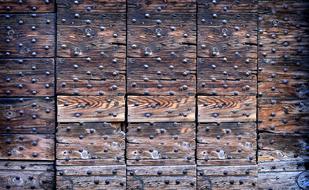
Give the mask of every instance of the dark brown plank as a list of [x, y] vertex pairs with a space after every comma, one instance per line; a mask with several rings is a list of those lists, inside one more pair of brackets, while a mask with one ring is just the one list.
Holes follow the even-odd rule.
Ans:
[[44, 0], [46, 1], [38, 0], [25, 1], [7, 0], [2, 0], [0, 3], [0, 13], [7, 13], [24, 12], [26, 13], [33, 12], [37, 13], [52, 12], [54, 11], [54, 4], [55, 0]]
[[54, 95], [54, 59], [6, 59], [4, 60], [0, 60], [0, 75], [2, 76], [0, 80], [0, 96], [50, 96]]
[[161, 189], [179, 189], [183, 190], [188, 189], [192, 189], [192, 190], [196, 188], [196, 181], [195, 177], [196, 173], [196, 166], [191, 166], [183, 165], [181, 166], [135, 166], [127, 167], [127, 185], [129, 190], [138, 189], [147, 189], [152, 190], [160, 188]]
[[214, 0], [216, 1], [210, 0], [197, 0], [198, 5], [198, 9], [202, 12], [209, 11], [218, 13], [222, 14], [229, 13], [237, 14], [238, 13], [256, 13], [257, 11], [258, 6], [258, 1], [256, 0], [239, 0], [235, 1], [225, 0]]
[[256, 189], [257, 183], [257, 166], [253, 165], [246, 165], [242, 166], [217, 166], [197, 167], [197, 176], [198, 174], [197, 181], [198, 185], [197, 189], [208, 189], [217, 190], [230, 189], [234, 190], [243, 189]]
[[2, 43], [0, 45], [0, 58], [21, 57], [53, 57], [54, 55], [55, 41], [54, 43], [55, 35], [55, 24], [54, 14], [6, 14], [4, 15], [0, 15], [0, 39]]
[[0, 134], [0, 159], [23, 160], [54, 160], [54, 135], [48, 135], [38, 134], [34, 135], [22, 134]]
[[223, 123], [219, 124], [211, 123], [206, 124], [199, 124], [198, 128], [197, 137], [197, 161], [198, 165], [242, 165], [251, 164], [255, 163], [256, 157], [256, 125], [253, 123]]
[[54, 99], [49, 97], [44, 98], [0, 98], [0, 133], [53, 133], [55, 130], [55, 110]]
[[104, 59], [94, 58], [59, 58], [57, 61], [57, 94], [66, 95], [124, 95], [126, 86], [125, 81], [125, 59], [108, 58]]
[[309, 122], [309, 118], [308, 115], [309, 111], [308, 107], [308, 100], [306, 99], [302, 100], [298, 99], [288, 99], [266, 98], [259, 98], [259, 111], [258, 113], [259, 123], [258, 127], [260, 131], [265, 132], [277, 133], [294, 134], [308, 134], [309, 132], [308, 126]]
[[122, 96], [62, 96], [58, 96], [57, 100], [58, 112], [58, 122], [119, 122], [124, 121], [125, 107], [124, 97]]
[[112, 165], [108, 166], [57, 166], [57, 189], [75, 189], [79, 190], [96, 189], [108, 190], [109, 189], [126, 189], [126, 167], [123, 165]]
[[198, 96], [198, 121], [201, 122], [247, 122], [256, 120], [256, 98], [253, 96]]
[[191, 96], [132, 96], [128, 96], [128, 121], [131, 122], [178, 122], [195, 121], [195, 98]]
[[69, 10], [77, 12], [97, 13], [99, 14], [106, 13], [125, 13], [126, 11], [126, 1], [124, 0], [115, 0], [111, 2], [112, 1], [106, 0], [94, 0], [96, 1], [90, 0], [75, 1], [67, 0], [57, 0], [57, 6], [58, 10]]
[[104, 161], [108, 164], [124, 164], [124, 154], [125, 148], [124, 133], [121, 128], [123, 126], [119, 123], [69, 123], [67, 124], [59, 124], [57, 128], [57, 160], [65, 160], [67, 161], [72, 160], [76, 161], [81, 160], [87, 160], [91, 159], [93, 161], [99, 160], [102, 165]]
[[162, 165], [171, 164], [175, 165], [186, 164], [195, 164], [195, 123], [146, 123], [138, 124], [130, 123], [127, 128], [127, 144], [126, 148], [127, 156], [127, 164], [132, 165]]
[[27, 190], [34, 189], [52, 189], [55, 187], [54, 182], [55, 178], [54, 177], [54, 173], [53, 162], [34, 162], [24, 161], [20, 162], [16, 161], [0, 161], [0, 177], [1, 189], [23, 189]]

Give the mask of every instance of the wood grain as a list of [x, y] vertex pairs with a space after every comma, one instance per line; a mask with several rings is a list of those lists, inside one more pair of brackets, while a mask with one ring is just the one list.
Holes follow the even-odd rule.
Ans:
[[191, 96], [176, 96], [178, 97], [170, 96], [128, 96], [128, 121], [131, 122], [179, 122], [194, 121], [195, 117], [195, 98]]
[[4, 0], [0, 2], [0, 13], [22, 13], [20, 12], [26, 13], [33, 12], [38, 13], [53, 12], [54, 10], [55, 5], [55, 0], [44, 1], [40, 0], [22, 1], [21, 2], [14, 0]]
[[125, 107], [124, 97], [122, 96], [62, 96], [58, 96], [57, 100], [58, 114], [58, 122], [119, 122], [124, 121]]

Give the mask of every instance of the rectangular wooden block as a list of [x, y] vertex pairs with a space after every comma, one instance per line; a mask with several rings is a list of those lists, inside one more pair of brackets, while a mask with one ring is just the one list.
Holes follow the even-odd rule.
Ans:
[[48, 97], [44, 98], [42, 97], [38, 98], [0, 98], [0, 133], [53, 133], [55, 130], [55, 103], [53, 98]]
[[125, 59], [108, 58], [104, 59], [96, 58], [58, 58], [57, 61], [57, 94], [66, 95], [124, 95], [126, 87], [125, 72]]
[[79, 160], [89, 160], [96, 161], [98, 160], [101, 164], [105, 161], [105, 164], [124, 164], [125, 140], [125, 134], [122, 128], [125, 127], [120, 123], [68, 123], [64, 124], [59, 124], [57, 128], [57, 160], [74, 160], [75, 162]]
[[178, 58], [128, 58], [128, 74], [127, 72], [128, 80], [128, 94], [160, 95], [194, 95], [196, 90], [196, 63], [195, 59], [183, 58], [184, 59]]
[[54, 135], [50, 135], [38, 134], [34, 135], [30, 134], [0, 134], [0, 159], [23, 160], [54, 160]]
[[0, 161], [0, 177], [1, 189], [51, 189], [55, 188], [54, 181], [55, 180], [54, 173], [54, 169], [53, 162], [45, 162], [23, 161]]
[[57, 25], [58, 23], [57, 32], [57, 52], [58, 57], [82, 57], [119, 58], [125, 58], [126, 52], [126, 18], [125, 14], [110, 14], [80, 13], [76, 13], [72, 11], [68, 11], [67, 9], [60, 9], [57, 13]]
[[198, 121], [201, 122], [250, 122], [250, 121], [254, 122], [256, 119], [256, 97], [252, 96], [198, 96]]
[[57, 166], [57, 189], [74, 189], [78, 190], [95, 189], [117, 189], [122, 190], [120, 189], [126, 190], [126, 166], [124, 165], [95, 166], [93, 165], [91, 166]]
[[126, 148], [127, 158], [127, 164], [132, 165], [164, 165], [171, 164], [175, 165], [188, 164], [195, 164], [195, 123], [130, 123], [127, 128], [127, 144]]
[[0, 96], [54, 96], [54, 59], [2, 59], [0, 62], [0, 75], [3, 76], [0, 80]]
[[178, 189], [182, 190], [189, 189], [196, 189], [196, 167], [188, 165], [174, 166], [169, 166], [131, 166], [127, 167], [127, 185], [129, 189]]
[[222, 58], [215, 57], [211, 58], [198, 58], [197, 65], [197, 73], [198, 85], [197, 90], [199, 94], [212, 95], [256, 95], [257, 89], [256, 90], [257, 70], [257, 63], [256, 59], [242, 58]]
[[123, 96], [58, 96], [57, 100], [58, 112], [58, 122], [119, 122], [124, 121], [125, 117], [125, 102]]
[[201, 190], [204, 189], [210, 189], [217, 190], [230, 189], [234, 190], [243, 189], [253, 190], [256, 189], [257, 183], [257, 165], [245, 165], [243, 166], [217, 166], [197, 167], [197, 189]]
[[280, 133], [289, 134], [308, 134], [309, 132], [308, 126], [309, 122], [309, 118], [308, 115], [309, 111], [308, 100], [306, 99], [289, 99], [267, 98], [260, 98], [258, 108], [259, 106], [258, 113], [259, 122], [258, 129], [262, 132]]
[[258, 10], [258, 1], [252, 0], [240, 0], [236, 1], [224, 0], [217, 1], [209, 0], [197, 0], [198, 5], [198, 9], [202, 12], [210, 11], [222, 14], [229, 13], [235, 14], [240, 13], [256, 13]]
[[33, 57], [54, 57], [55, 39], [55, 15], [51, 13], [46, 14], [6, 14], [0, 15], [0, 41], [2, 42], [0, 45], [0, 58]]
[[51, 0], [45, 1], [39, 0], [23, 1], [9, 0], [5, 0], [0, 2], [0, 13], [22, 13], [22, 12], [27, 13], [31, 12], [36, 13], [55, 12], [54, 11], [55, 0]]
[[256, 143], [257, 139], [256, 134], [256, 127], [255, 123], [217, 123], [219, 124], [213, 123], [199, 124], [197, 134], [197, 164], [200, 165], [242, 165], [251, 164], [255, 163], [256, 157]]
[[128, 96], [128, 121], [131, 122], [180, 122], [195, 121], [195, 97], [189, 96]]

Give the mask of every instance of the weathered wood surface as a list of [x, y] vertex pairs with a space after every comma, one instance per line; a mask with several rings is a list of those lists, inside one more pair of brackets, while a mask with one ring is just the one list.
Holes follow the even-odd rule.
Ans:
[[58, 114], [58, 122], [119, 122], [124, 121], [125, 115], [125, 104], [123, 96], [58, 96], [57, 100]]
[[22, 13], [20, 12], [27, 13], [32, 12], [36, 13], [53, 12], [55, 5], [54, 7], [55, 0], [37, 0], [25, 1], [7, 0], [3, 0], [1, 1], [0, 2], [0, 13]]
[[237, 190], [240, 189], [256, 189], [257, 183], [257, 165], [245, 165], [243, 166], [217, 166], [197, 167], [197, 189], [203, 190], [206, 189], [218, 190], [229, 189]]
[[195, 98], [191, 96], [133, 96], [129, 96], [127, 101], [128, 107], [128, 121], [131, 122], [180, 122], [195, 121]]
[[148, 190], [155, 189], [179, 189], [183, 190], [188, 189], [196, 189], [196, 181], [195, 177], [196, 173], [196, 166], [181, 165], [183, 166], [127, 166], [127, 188], [131, 190], [136, 189], [150, 189]]
[[108, 166], [57, 166], [57, 189], [76, 189], [80, 190], [95, 189], [102, 189], [106, 190], [111, 189], [126, 189], [126, 167], [123, 165], [112, 165]]
[[58, 58], [57, 61], [57, 94], [72, 95], [124, 95], [126, 87], [125, 70], [125, 59], [107, 58], [103, 59], [97, 58]]
[[198, 121], [201, 122], [250, 122], [250, 121], [254, 122], [256, 119], [256, 98], [253, 96], [198, 96]]
[[1, 43], [0, 46], [0, 58], [21, 57], [54, 57], [55, 40], [55, 19], [53, 14], [48, 13], [48, 14], [5, 14], [0, 15], [0, 39]]
[[215, 1], [211, 0], [197, 0], [198, 5], [198, 9], [202, 12], [209, 11], [218, 13], [223, 14], [229, 13], [233, 14], [242, 13], [256, 13], [257, 11], [258, 5], [258, 1], [256, 0], [236, 0], [238, 1], [222, 0]]
[[189, 164], [195, 164], [195, 123], [130, 123], [127, 127], [127, 144], [126, 148], [127, 156], [127, 164], [132, 165], [159, 165], [170, 164], [174, 165]]
[[2, 76], [0, 80], [0, 96], [50, 96], [54, 95], [54, 63], [53, 59], [7, 59], [3, 60], [0, 60], [0, 75]]
[[52, 133], [56, 130], [54, 128], [55, 126], [55, 116], [54, 99], [49, 97], [44, 98], [0, 98], [0, 133]]
[[0, 161], [0, 182], [1, 184], [0, 189], [23, 189], [27, 190], [34, 189], [52, 189], [55, 187], [54, 180], [55, 182], [54, 173], [54, 169], [53, 162], [33, 162], [26, 161], [28, 162], [22, 161]]
[[0, 134], [0, 159], [23, 160], [54, 160], [54, 135], [32, 134]]
[[206, 124], [202, 123], [197, 128], [197, 165], [240, 165], [251, 164], [255, 163], [256, 158], [256, 125], [253, 123], [212, 123], [208, 123]]
[[73, 161], [81, 160], [88, 160], [90, 159], [94, 161], [98, 160], [102, 165], [105, 160], [107, 164], [124, 164], [125, 140], [125, 134], [122, 130], [123, 126], [119, 123], [67, 123], [65, 124], [58, 124], [57, 131], [57, 160], [75, 160]]

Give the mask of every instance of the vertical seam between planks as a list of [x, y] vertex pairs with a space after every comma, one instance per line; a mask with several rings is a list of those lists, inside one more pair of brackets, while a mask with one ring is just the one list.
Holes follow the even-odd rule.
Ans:
[[256, 17], [257, 29], [256, 28], [257, 36], [257, 46], [256, 53], [257, 57], [256, 74], [256, 165], [258, 165], [258, 150], [259, 146], [258, 145], [259, 133], [258, 129], [259, 121], [259, 113], [258, 115], [259, 108], [258, 110], [259, 102], [259, 92], [258, 87], [259, 77], [258, 79], [259, 73], [259, 32], [260, 28], [259, 24], [259, 0], [257, 2], [257, 13]]
[[125, 172], [125, 183], [126, 189], [128, 189], [127, 176], [127, 136], [128, 118], [128, 93], [127, 95], [128, 86], [127, 88], [128, 82], [128, 45], [128, 0], [126, 0], [125, 5], [126, 3], [126, 13], [125, 11], [126, 19], [125, 23], [126, 27], [125, 29], [126, 37], [126, 45], [125, 62], [126, 71], [125, 74], [125, 97], [124, 95], [125, 101], [125, 120], [124, 124], [125, 142], [124, 156]]
[[58, 112], [57, 107], [57, 34], [58, 36], [57, 29], [57, 4], [56, 0], [55, 0], [54, 5], [54, 24], [55, 28], [54, 29], [55, 33], [54, 40], [55, 40], [54, 45], [54, 97], [55, 119], [54, 140], [54, 184], [53, 182], [54, 187], [52, 187], [56, 190], [57, 188], [57, 166], [56, 168], [57, 160], [56, 156], [57, 154], [57, 131], [58, 121], [57, 116]]

